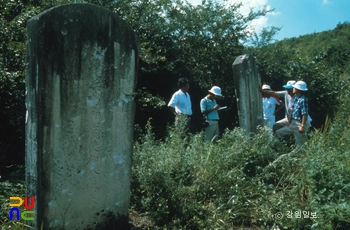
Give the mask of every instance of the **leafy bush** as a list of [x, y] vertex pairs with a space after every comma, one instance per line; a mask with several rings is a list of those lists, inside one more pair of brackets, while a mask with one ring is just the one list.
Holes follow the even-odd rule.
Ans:
[[[187, 134], [181, 129], [169, 128], [168, 136], [162, 141], [155, 139], [150, 122], [146, 128], [148, 131], [134, 145], [132, 188], [132, 202], [136, 209], [149, 214], [158, 226], [173, 229], [227, 229], [242, 226], [253, 228], [268, 229], [278, 228], [289, 229], [348, 229], [350, 225], [350, 177], [350, 133], [348, 116], [343, 116], [348, 109], [343, 108], [333, 122], [328, 121], [323, 128], [314, 132], [312, 137], [302, 149], [284, 146], [277, 152], [269, 148], [269, 133], [262, 127], [255, 136], [248, 136], [242, 129], [226, 130], [218, 143], [212, 144], [203, 140], [203, 132], [193, 135]], [[349, 97], [342, 95], [342, 103], [349, 102]], [[295, 216], [296, 211], [301, 211], [301, 219]], [[304, 217], [307, 211], [310, 218]], [[292, 218], [286, 215], [292, 213]]]
[[[151, 126], [147, 125], [147, 133], [135, 143], [132, 182], [132, 201], [136, 208], [150, 214], [158, 225], [170, 228], [205, 229], [227, 229], [236, 226], [259, 226], [262, 230], [277, 227], [289, 229], [349, 229], [350, 164], [349, 157], [350, 142], [349, 138], [349, 75], [350, 71], [349, 22], [337, 26], [336, 30], [283, 41], [253, 50], [261, 69], [262, 80], [281, 86], [288, 79], [304, 79], [310, 87], [310, 103], [312, 116], [321, 126], [327, 113], [333, 120], [315, 133], [302, 153], [285, 147], [276, 152], [268, 147], [269, 136], [263, 128], [254, 136], [247, 136], [242, 129], [226, 130], [219, 143], [213, 145], [203, 141], [203, 134], [190, 135], [179, 129], [170, 129], [167, 137], [160, 141], [153, 135]], [[164, 110], [163, 98], [168, 97], [171, 89], [179, 76], [189, 76], [195, 83], [192, 98], [196, 102], [212, 84], [223, 85], [224, 92], [233, 92], [234, 88], [231, 69], [232, 57], [242, 54], [243, 46], [238, 42], [245, 37], [243, 30], [247, 22], [267, 12], [256, 12], [246, 18], [241, 18], [237, 10], [240, 4], [228, 9], [221, 9], [220, 5], [212, 3], [197, 7], [182, 4], [174, 5], [167, 1], [140, 2], [141, 6], [128, 1], [91, 1], [86, 2], [105, 5], [125, 18], [140, 35], [142, 47], [138, 88], [147, 87], [147, 92], [139, 91], [139, 102], [144, 104], [145, 118]], [[15, 0], [4, 2], [4, 11], [0, 16], [1, 27], [0, 36], [0, 94], [1, 117], [0, 163], [8, 160], [11, 164], [14, 157], [23, 161], [24, 150], [24, 116], [25, 22], [32, 16], [51, 6], [74, 1], [67, 0], [36, 2]], [[286, 212], [298, 210], [316, 212], [318, 218], [286, 218]], [[1, 184], [1, 198], [7, 199], [9, 188], [16, 185]], [[9, 226], [5, 219], [1, 219], [1, 228]], [[164, 23], [164, 9], [167, 9], [168, 23]], [[233, 108], [235, 103], [232, 97], [227, 96], [231, 102]], [[223, 24], [219, 32], [218, 21]], [[202, 33], [203, 28], [211, 33]], [[162, 126], [158, 121], [155, 125]]]
[[[0, 229], [26, 229], [25, 224], [25, 220], [15, 221], [10, 221], [9, 218], [10, 202], [10, 197], [16, 196], [21, 197], [25, 197], [25, 187], [23, 182], [24, 180], [24, 167], [12, 166], [11, 169], [11, 173], [5, 176], [3, 173], [0, 177]], [[22, 212], [22, 207], [20, 207], [20, 208]]]
[[337, 26], [334, 30], [302, 36], [298, 38], [285, 39], [265, 46], [253, 49], [248, 48], [247, 52], [254, 55], [260, 68], [261, 77], [263, 82], [271, 84], [272, 88], [277, 90], [282, 89], [282, 85], [291, 79], [298, 80], [304, 80], [308, 85], [309, 90], [307, 93], [309, 100], [310, 114], [313, 119], [312, 126], [320, 128], [324, 122], [327, 116], [334, 118], [342, 99], [337, 97], [342, 87], [346, 81], [343, 77], [343, 75], [349, 76], [350, 72], [350, 50], [349, 46], [350, 36], [350, 24], [346, 22]]
[[170, 130], [168, 137], [164, 142], [156, 141], [149, 125], [148, 132], [135, 146], [133, 168], [133, 201], [137, 207], [150, 213], [158, 225], [164, 225], [176, 227], [182, 226], [191, 229], [202, 229], [209, 226], [228, 226], [233, 222], [250, 224], [253, 213], [247, 208], [255, 205], [250, 201], [264, 196], [263, 189], [253, 189], [265, 185], [250, 176], [260, 172], [272, 160], [276, 157], [276, 153], [267, 146], [268, 136], [263, 128], [256, 137], [249, 137], [240, 128], [232, 131], [227, 130], [224, 136], [217, 145], [213, 145], [204, 141], [202, 133], [194, 135], [185, 136], [181, 130]]

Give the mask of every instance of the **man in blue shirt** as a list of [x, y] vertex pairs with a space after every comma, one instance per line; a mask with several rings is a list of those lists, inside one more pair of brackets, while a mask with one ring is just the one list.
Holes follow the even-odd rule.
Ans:
[[293, 91], [294, 95], [292, 99], [292, 108], [291, 117], [289, 120], [290, 126], [292, 130], [295, 139], [295, 143], [298, 147], [302, 145], [306, 142], [305, 127], [308, 117], [308, 99], [305, 97], [304, 92], [308, 90], [307, 87], [306, 83], [303, 81], [297, 81], [293, 86]]
[[200, 101], [200, 108], [203, 115], [206, 116], [209, 126], [205, 128], [205, 139], [210, 141], [211, 140], [215, 137], [217, 137], [219, 133], [219, 128], [218, 124], [219, 120], [218, 109], [221, 107], [217, 103], [215, 99], [219, 96], [222, 96], [221, 92], [221, 88], [217, 86], [213, 86], [210, 90], [208, 90], [209, 94], [204, 98]]

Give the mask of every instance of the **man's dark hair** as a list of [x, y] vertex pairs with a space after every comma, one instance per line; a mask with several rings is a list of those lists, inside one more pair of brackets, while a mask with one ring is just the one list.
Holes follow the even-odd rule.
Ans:
[[184, 86], [188, 83], [189, 83], [189, 80], [186, 78], [181, 78], [179, 79], [178, 80], [178, 87], [181, 88]]

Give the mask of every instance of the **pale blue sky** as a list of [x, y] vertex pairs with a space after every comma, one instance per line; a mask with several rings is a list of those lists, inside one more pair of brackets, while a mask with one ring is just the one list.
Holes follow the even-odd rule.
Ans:
[[[256, 30], [259, 31], [262, 27], [273, 26], [282, 27], [279, 33], [274, 37], [278, 40], [282, 40], [285, 38], [298, 37], [302, 35], [311, 34], [315, 32], [320, 32], [334, 29], [338, 23], [349, 22], [350, 24], [350, 0], [228, 0], [228, 2], [242, 2], [244, 6], [241, 9], [243, 14], [247, 12], [251, 6], [252, 7], [259, 9], [264, 6], [268, 7], [270, 9], [275, 9], [273, 13], [259, 19], [253, 22]], [[203, 0], [188, 0], [188, 2], [195, 4], [200, 4]]]

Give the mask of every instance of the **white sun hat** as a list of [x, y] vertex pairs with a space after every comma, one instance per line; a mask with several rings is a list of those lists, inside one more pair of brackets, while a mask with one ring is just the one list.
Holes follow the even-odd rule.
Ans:
[[262, 86], [262, 90], [271, 90], [271, 89], [270, 85], [263, 84], [265, 85]]
[[217, 86], [213, 86], [210, 90], [207, 91], [217, 96], [222, 96], [221, 92], [221, 88]]
[[302, 91], [306, 91], [308, 90], [307, 85], [304, 81], [297, 81], [293, 86], [293, 88], [295, 88]]
[[293, 85], [297, 82], [295, 80], [291, 80], [287, 82], [286, 85], [283, 85], [284, 88], [291, 89], [293, 88]]

